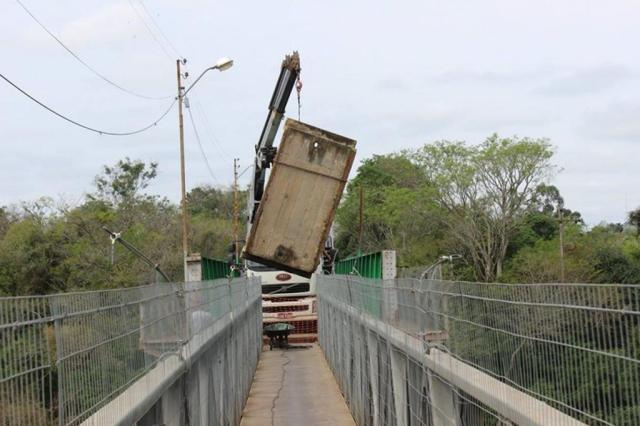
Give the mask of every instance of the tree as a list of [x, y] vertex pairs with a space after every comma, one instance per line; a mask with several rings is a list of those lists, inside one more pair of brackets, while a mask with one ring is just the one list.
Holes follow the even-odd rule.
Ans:
[[14, 216], [8, 209], [7, 207], [0, 207], [0, 239], [3, 238], [12, 222], [16, 220]]
[[636, 236], [640, 236], [640, 207], [638, 207], [638, 208], [634, 210], [629, 212], [627, 217], [628, 219], [628, 223], [635, 226], [636, 232]]
[[[413, 163], [406, 153], [386, 155], [376, 155], [363, 161], [355, 176], [350, 182], [336, 215], [336, 246], [342, 258], [355, 253], [360, 248], [365, 252], [392, 249], [397, 251], [402, 265], [406, 266], [426, 263], [425, 259], [435, 259], [439, 253], [439, 245], [441, 227], [438, 226], [438, 207], [435, 203], [426, 179], [419, 166]], [[362, 188], [364, 201], [364, 219], [362, 247], [359, 247], [359, 237], [358, 233], [359, 221], [360, 188]]]
[[547, 139], [517, 138], [502, 138], [494, 134], [477, 146], [471, 146], [461, 142], [442, 141], [426, 145], [413, 153], [413, 160], [420, 166], [435, 191], [437, 203], [448, 213], [442, 217], [451, 234], [469, 257], [474, 267], [477, 278], [483, 281], [492, 281], [502, 274], [503, 265], [511, 239], [526, 213], [528, 205], [538, 185], [542, 184], [554, 169], [550, 161], [554, 153]]
[[[219, 189], [206, 185], [196, 187], [190, 190], [187, 194], [187, 207], [190, 215], [205, 215], [209, 217], [221, 217], [231, 219], [233, 212], [233, 196], [230, 190]], [[247, 192], [239, 192], [239, 198], [243, 200]]]
[[101, 175], [96, 176], [95, 181], [96, 190], [95, 194], [89, 196], [90, 199], [106, 201], [115, 206], [120, 206], [122, 203], [134, 200], [140, 191], [148, 187], [150, 181], [156, 177], [157, 173], [157, 163], [152, 162], [147, 165], [143, 161], [137, 160], [130, 160], [128, 157], [123, 160], [119, 160], [115, 166], [103, 166], [103, 171]]
[[29, 294], [42, 294], [65, 290], [66, 284], [61, 280], [57, 279], [55, 272], [64, 259], [64, 251], [62, 247], [62, 242], [49, 221], [31, 217], [27, 217], [12, 223], [0, 243], [0, 294], [13, 296]]

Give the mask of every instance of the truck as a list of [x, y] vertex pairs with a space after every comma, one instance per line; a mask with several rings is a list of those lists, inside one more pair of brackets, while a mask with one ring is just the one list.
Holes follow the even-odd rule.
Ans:
[[[317, 321], [315, 277], [307, 278], [254, 261], [244, 259], [246, 275], [261, 277], [263, 322], [264, 326], [278, 322], [285, 322], [295, 326], [294, 332], [289, 339], [293, 342], [314, 342], [317, 338]], [[285, 109], [292, 91], [299, 79], [301, 69], [299, 54], [295, 51], [290, 55], [286, 55], [281, 65], [280, 73], [268, 108], [268, 115], [255, 148], [255, 155], [247, 202], [247, 236], [255, 219], [263, 196], [267, 178], [267, 171], [271, 167], [277, 151], [273, 144], [281, 122], [284, 117]]]
[[[331, 177], [333, 163], [323, 164], [322, 159], [335, 159], [333, 152], [341, 148], [334, 143], [335, 138], [348, 143], [347, 153], [341, 153], [342, 162], [346, 162], [350, 168], [355, 152], [355, 142], [294, 120], [288, 120], [282, 142], [290, 135], [297, 140], [289, 140], [290, 150], [277, 151], [274, 141], [285, 112], [286, 104], [294, 87], [300, 90], [300, 59], [297, 51], [285, 57], [269, 106], [268, 115], [255, 148], [255, 158], [248, 195], [247, 218], [247, 244], [242, 252], [247, 275], [260, 277], [262, 281], [262, 298], [263, 322], [265, 326], [278, 322], [288, 323], [296, 327], [288, 340], [296, 342], [311, 342], [317, 339], [317, 313], [316, 286], [317, 274], [330, 271], [335, 253], [330, 232], [330, 223], [317, 219], [321, 217], [332, 217], [346, 182], [346, 176]], [[318, 211], [324, 208], [323, 214], [309, 214], [308, 209], [300, 209], [299, 202], [290, 203], [289, 195], [281, 192], [282, 186], [278, 186], [278, 192], [269, 191], [270, 186], [265, 191], [267, 171], [273, 164], [278, 171], [281, 181], [303, 180], [292, 173], [305, 173], [307, 169], [294, 162], [301, 157], [295, 151], [304, 151], [303, 158], [317, 157], [312, 166], [322, 170], [317, 176], [334, 179], [330, 185], [321, 185], [319, 195], [324, 204], [318, 204]], [[302, 241], [304, 257], [308, 261], [301, 267], [291, 267], [277, 257], [281, 247], [271, 247], [270, 232], [277, 232], [277, 211], [286, 211], [290, 213], [300, 211], [293, 220], [301, 227], [310, 226], [309, 234], [313, 236]], [[262, 227], [262, 232], [251, 232], [253, 226], [260, 231], [260, 220], [269, 224]], [[250, 251], [269, 247], [258, 256]], [[289, 238], [296, 249], [297, 233]], [[326, 238], [324, 249], [316, 243]], [[273, 185], [274, 174], [270, 177], [269, 184]], [[298, 196], [291, 194], [294, 200]], [[314, 246], [309, 241], [316, 241]], [[294, 154], [288, 157], [287, 152]], [[270, 258], [271, 252], [276, 254]]]
[[246, 261], [246, 271], [248, 276], [257, 276], [261, 278], [262, 288], [262, 303], [263, 321], [264, 327], [274, 323], [283, 322], [290, 324], [295, 327], [289, 341], [299, 342], [314, 342], [317, 337], [317, 311], [316, 288], [316, 274], [308, 278], [264, 265], [251, 261]]

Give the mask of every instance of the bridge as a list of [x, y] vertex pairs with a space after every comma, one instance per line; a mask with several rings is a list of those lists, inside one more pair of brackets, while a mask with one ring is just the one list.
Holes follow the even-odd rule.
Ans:
[[3, 425], [248, 425], [277, 424], [440, 425], [634, 425], [640, 409], [640, 285], [587, 284], [495, 284], [415, 279], [375, 279], [354, 275], [323, 275], [318, 282], [319, 343], [272, 351], [263, 345], [260, 281], [244, 277], [199, 282], [149, 285], [132, 288], [0, 299], [0, 416]]

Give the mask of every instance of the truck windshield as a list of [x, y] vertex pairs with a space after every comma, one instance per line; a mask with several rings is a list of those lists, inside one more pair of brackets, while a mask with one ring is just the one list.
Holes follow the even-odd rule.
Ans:
[[279, 270], [253, 261], [247, 260], [247, 269], [248, 269], [252, 271], [274, 271]]

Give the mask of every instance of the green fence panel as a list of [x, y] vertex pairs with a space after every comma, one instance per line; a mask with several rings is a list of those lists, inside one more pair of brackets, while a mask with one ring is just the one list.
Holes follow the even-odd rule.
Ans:
[[238, 269], [234, 270], [232, 276], [232, 271], [230, 265], [226, 262], [222, 260], [204, 257], [201, 258], [202, 278], [203, 281], [213, 280], [222, 278], [237, 277], [241, 276]]
[[363, 295], [363, 309], [374, 316], [379, 315], [381, 310], [381, 303], [384, 299], [383, 281], [396, 278], [396, 268], [395, 251], [391, 250], [385, 250], [376, 252], [348, 257], [335, 263], [334, 268], [334, 273], [340, 275], [352, 275], [372, 279], [372, 285], [369, 289], [371, 294]]
[[369, 278], [374, 278], [378, 279], [382, 278], [382, 252], [376, 252], [357, 256], [348, 257], [335, 263], [335, 273], [345, 275], [356, 275]]

